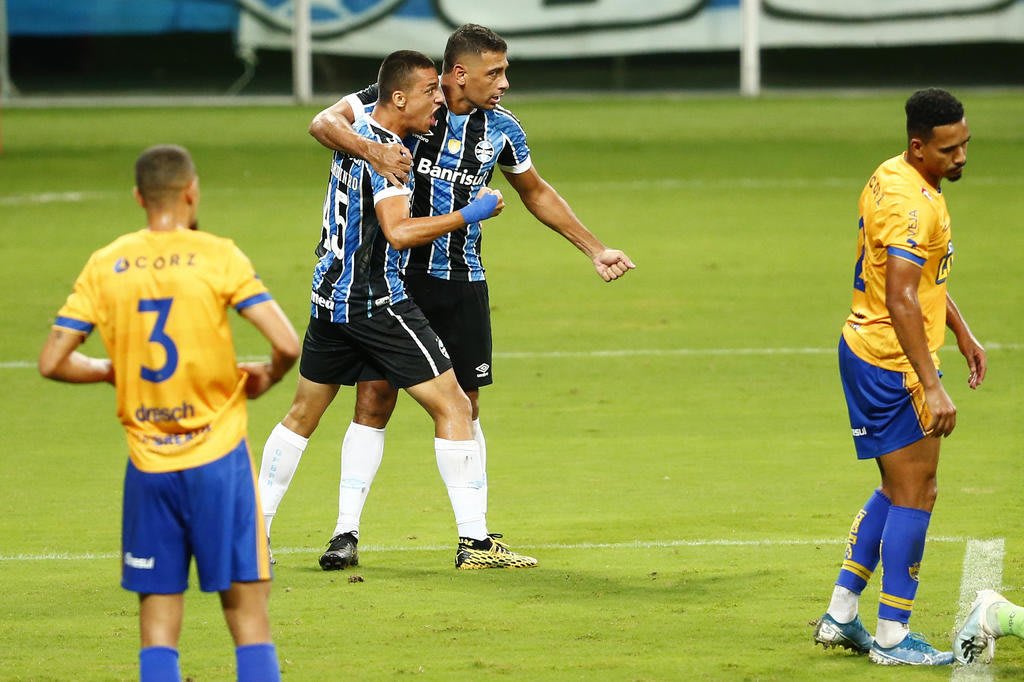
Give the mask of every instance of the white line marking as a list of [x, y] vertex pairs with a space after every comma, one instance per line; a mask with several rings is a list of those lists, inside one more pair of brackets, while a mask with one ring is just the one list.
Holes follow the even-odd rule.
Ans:
[[78, 203], [88, 200], [102, 198], [106, 196], [112, 196], [116, 193], [110, 192], [84, 191], [70, 191], [68, 192], [50, 192], [20, 195], [0, 196], [0, 206], [40, 205], [58, 203]]
[[[781, 348], [692, 348], [658, 349], [622, 349], [579, 351], [551, 351], [493, 352], [494, 357], [504, 359], [531, 359], [652, 356], [657, 357], [684, 356], [700, 357], [715, 356], [762, 356], [785, 355], [827, 355], [836, 353], [836, 348], [783, 347]], [[987, 351], [1018, 351], [1024, 349], [1024, 343], [1009, 343], [989, 342], [984, 345]], [[0, 362], [0, 369], [22, 369], [35, 368], [37, 363], [33, 361], [16, 360]], [[239, 361], [254, 361], [267, 360], [267, 356], [240, 356]], [[944, 346], [943, 351], [954, 351], [956, 346]]]
[[[1003, 562], [1005, 553], [1005, 540], [1001, 538], [986, 540], [969, 540], [965, 551], [957, 615], [954, 625], [954, 631], [965, 619], [978, 591], [982, 589], [1001, 589], [1002, 585]], [[976, 665], [962, 667], [957, 665], [951, 676], [951, 680], [990, 680], [994, 679], [988, 665]]]
[[[532, 550], [626, 549], [651, 549], [679, 547], [691, 548], [704, 547], [751, 547], [841, 545], [847, 541], [844, 537], [821, 539], [752, 539], [748, 540], [708, 539], [651, 541], [636, 540], [629, 542], [607, 543], [554, 543], [527, 545], [516, 545], [517, 549]], [[87, 553], [75, 554], [65, 553], [23, 554], [0, 555], [0, 561], [78, 561], [115, 559], [120, 555], [113, 553]], [[454, 548], [454, 543], [449, 544], [416, 546], [406, 545], [359, 545], [363, 551], [386, 553], [447, 551]], [[274, 555], [316, 553], [322, 553], [323, 547], [275, 547], [273, 549]], [[968, 538], [952, 536], [928, 537], [928, 542], [955, 544], [974, 541]]]
[[[752, 177], [726, 177], [714, 179], [700, 178], [659, 178], [620, 180], [561, 180], [556, 183], [559, 187], [569, 187], [597, 191], [639, 189], [643, 190], [658, 189], [666, 190], [677, 189], [705, 190], [710, 189], [798, 189], [821, 188], [859, 188], [864, 186], [865, 178], [843, 177], [825, 177], [814, 178], [774, 178]], [[1024, 178], [1016, 177], [985, 176], [977, 177], [972, 176], [970, 180], [971, 184], [990, 186], [1024, 186]]]
[[[561, 180], [557, 185], [598, 191], [630, 189], [757, 189], [856, 188], [863, 187], [865, 180], [859, 177], [825, 177], [808, 178], [727, 177], [714, 179], [700, 178], [658, 178], [623, 180]], [[47, 192], [9, 195], [0, 195], [0, 206], [14, 206], [59, 203], [75, 203], [115, 196], [124, 193], [111, 191], [82, 190], [81, 191]], [[969, 181], [972, 185], [995, 186], [1024, 186], [1024, 178], [1011, 176], [970, 176]], [[249, 189], [225, 187], [217, 190], [221, 193], [250, 192]]]

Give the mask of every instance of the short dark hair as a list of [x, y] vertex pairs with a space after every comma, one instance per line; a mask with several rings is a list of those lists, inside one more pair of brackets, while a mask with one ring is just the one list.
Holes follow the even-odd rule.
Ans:
[[484, 52], [506, 53], [508, 50], [506, 40], [490, 29], [478, 24], [464, 24], [455, 30], [448, 39], [443, 58], [443, 69], [445, 73], [449, 73], [462, 56], [471, 53], [479, 56]]
[[158, 206], [165, 204], [175, 193], [187, 188], [196, 176], [195, 165], [188, 151], [183, 147], [176, 145], [157, 145], [144, 150], [135, 163], [135, 185], [147, 205]]
[[394, 92], [407, 89], [411, 86], [415, 72], [422, 69], [437, 69], [433, 59], [420, 52], [411, 50], [398, 50], [390, 54], [383, 60], [378, 75], [379, 101], [388, 101]]
[[928, 88], [916, 92], [908, 98], [905, 105], [906, 119], [906, 126], [908, 139], [917, 138], [925, 142], [929, 141], [933, 134], [933, 128], [958, 122], [964, 118], [964, 109], [962, 103], [955, 97], [947, 91], [936, 88]]

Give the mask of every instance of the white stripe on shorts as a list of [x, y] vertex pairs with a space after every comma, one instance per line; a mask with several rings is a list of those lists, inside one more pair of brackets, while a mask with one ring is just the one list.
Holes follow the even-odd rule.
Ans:
[[394, 311], [389, 305], [386, 309], [389, 315], [396, 319], [402, 328], [406, 330], [419, 348], [428, 362], [435, 377], [439, 376], [440, 373], [432, 357], [416, 335], [406, 324], [402, 317], [394, 312]]

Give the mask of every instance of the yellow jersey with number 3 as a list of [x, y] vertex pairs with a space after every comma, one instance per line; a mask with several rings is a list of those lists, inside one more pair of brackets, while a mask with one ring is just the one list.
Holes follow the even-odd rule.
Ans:
[[267, 290], [254, 271], [251, 262], [231, 240], [192, 230], [161, 232], [145, 229], [123, 236], [92, 254], [53, 325], [55, 329], [87, 335], [97, 328], [114, 366], [118, 417], [125, 429], [132, 461], [141, 471], [155, 473], [188, 469], [213, 461], [231, 451], [246, 436], [245, 374], [238, 369], [226, 308], [241, 309], [271, 299]]
[[910, 372], [912, 367], [897, 339], [886, 303], [886, 265], [890, 258], [899, 258], [913, 263], [921, 268], [918, 296], [924, 322], [926, 336], [936, 367], [940, 365], [937, 352], [944, 343], [946, 318], [946, 284], [953, 261], [950, 220], [944, 197], [939, 190], [929, 185], [901, 154], [882, 163], [870, 178], [860, 197], [860, 218], [851, 312], [843, 329], [843, 335], [851, 350], [863, 360], [888, 370]]

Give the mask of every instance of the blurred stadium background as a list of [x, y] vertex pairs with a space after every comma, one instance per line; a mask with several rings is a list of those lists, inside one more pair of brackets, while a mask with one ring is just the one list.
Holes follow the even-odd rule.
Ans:
[[[743, 85], [748, 94], [767, 89], [912, 87], [927, 84], [951, 86], [1024, 86], [1024, 0], [583, 0], [171, 0], [0, 0], [0, 75], [5, 106], [58, 99], [138, 96], [211, 97], [261, 96], [305, 100], [347, 92], [371, 81], [380, 57], [399, 46], [419, 49], [438, 58], [450, 29], [467, 21], [487, 24], [510, 40], [515, 91], [736, 91]], [[741, 83], [741, 70], [747, 69], [747, 83]]]

